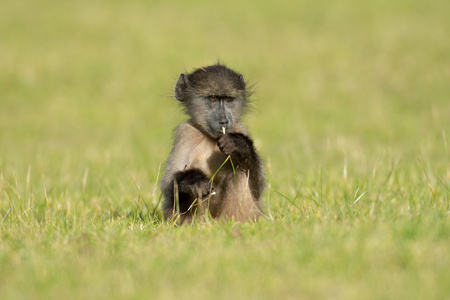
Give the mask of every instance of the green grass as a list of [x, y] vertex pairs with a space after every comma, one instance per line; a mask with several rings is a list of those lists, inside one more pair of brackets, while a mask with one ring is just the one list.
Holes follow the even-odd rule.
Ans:
[[[42, 1], [5, 1], [0, 12], [0, 287], [1, 299], [170, 299], [175, 297], [213, 299], [448, 299], [450, 294], [450, 67], [450, 1], [377, 1], [372, 3], [350, 0], [337, 2], [291, 1], [213, 1]], [[246, 119], [268, 168], [268, 187], [264, 195], [268, 216], [255, 223], [212, 222], [175, 228], [161, 221], [159, 180], [172, 143], [172, 128], [185, 119], [172, 96], [178, 73], [220, 61], [243, 73], [254, 85], [255, 112]]]

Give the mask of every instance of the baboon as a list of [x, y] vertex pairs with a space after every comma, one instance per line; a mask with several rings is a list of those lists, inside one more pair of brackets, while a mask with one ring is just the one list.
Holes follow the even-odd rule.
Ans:
[[175, 220], [179, 223], [191, 222], [195, 216], [204, 217], [208, 212], [212, 218], [227, 218], [241, 221], [258, 219], [262, 212], [260, 198], [265, 186], [264, 171], [262, 161], [246, 128], [241, 120], [249, 106], [248, 98], [250, 94], [246, 86], [243, 76], [221, 64], [217, 64], [197, 69], [189, 74], [181, 74], [175, 86], [175, 98], [182, 103], [185, 112], [189, 115], [190, 119], [177, 127], [173, 149], [166, 163], [165, 174], [161, 182], [164, 199], [163, 209], [165, 220]]

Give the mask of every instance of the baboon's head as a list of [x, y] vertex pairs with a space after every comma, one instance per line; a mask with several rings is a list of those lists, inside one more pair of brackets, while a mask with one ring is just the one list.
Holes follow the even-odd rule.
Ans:
[[189, 74], [181, 74], [176, 84], [175, 91], [175, 95], [176, 99], [182, 102], [187, 113], [191, 116], [191, 120], [205, 132], [214, 138], [220, 136], [224, 127], [227, 132], [232, 130], [235, 125], [239, 123], [241, 118], [246, 110], [248, 93], [246, 90], [246, 84], [242, 75], [222, 65], [218, 64], [206, 67], [200, 68]]

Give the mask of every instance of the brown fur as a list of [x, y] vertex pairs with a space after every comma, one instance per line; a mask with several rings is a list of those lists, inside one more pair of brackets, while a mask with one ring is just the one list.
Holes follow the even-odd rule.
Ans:
[[[179, 223], [191, 222], [195, 215], [202, 217], [208, 211], [213, 218], [229, 218], [241, 221], [257, 219], [261, 214], [261, 205], [259, 198], [265, 185], [264, 174], [260, 157], [256, 151], [245, 127], [240, 121], [247, 104], [245, 85], [241, 76], [225, 67], [218, 65], [199, 69], [188, 75], [181, 75], [176, 88], [176, 98], [185, 104], [186, 111], [192, 118], [177, 127], [173, 149], [167, 161], [164, 177], [161, 184], [165, 199], [164, 206], [164, 215], [167, 221], [179, 217]], [[208, 100], [204, 99], [211, 95], [224, 95], [233, 97], [234, 101], [230, 103], [227, 112], [231, 113], [233, 122], [230, 118], [229, 128], [227, 128], [228, 140], [221, 138], [233, 149], [232, 133], [240, 134], [244, 136], [241, 140], [246, 141], [245, 145], [249, 150], [244, 158], [239, 156], [239, 152], [233, 151], [227, 155], [222, 152], [218, 145], [221, 137], [206, 126], [209, 116]], [[214, 195], [210, 194], [202, 197], [200, 190], [198, 195], [191, 205], [189, 210], [177, 214], [177, 201], [187, 201], [177, 197], [178, 187], [175, 177], [188, 170], [195, 170], [199, 175], [203, 174], [208, 181], [220, 169], [214, 177], [210, 191], [215, 191]], [[230, 154], [236, 171], [234, 174], [230, 159], [221, 167]], [[209, 183], [203, 179], [200, 183], [204, 186]]]

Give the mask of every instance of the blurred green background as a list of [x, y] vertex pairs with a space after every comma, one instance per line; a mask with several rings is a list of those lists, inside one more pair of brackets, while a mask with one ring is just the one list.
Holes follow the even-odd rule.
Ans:
[[[172, 298], [183, 293], [210, 299], [215, 292], [225, 297], [259, 298], [273, 297], [318, 299], [447, 298], [450, 279], [448, 274], [450, 173], [450, 2], [445, 0], [315, 1], [141, 1], [37, 1], [5, 1], [0, 8], [0, 219], [1, 223], [0, 256], [0, 286], [11, 298], [157, 297]], [[168, 228], [150, 215], [158, 204], [160, 192], [157, 183], [171, 147], [173, 128], [185, 119], [172, 92], [179, 74], [219, 61], [241, 73], [253, 86], [254, 111], [245, 119], [267, 166], [268, 186], [263, 200], [268, 208], [269, 219], [250, 225], [221, 224], [197, 228]], [[180, 286], [165, 269], [178, 266], [186, 260], [190, 262], [175, 275], [184, 286]], [[215, 253], [220, 253], [227, 259], [217, 266]], [[211, 283], [211, 293], [202, 289], [201, 281]], [[191, 276], [199, 267], [206, 271], [196, 278]], [[301, 283], [294, 280], [297, 272], [303, 275]], [[167, 256], [174, 248], [180, 256]], [[79, 290], [87, 284], [92, 292]], [[167, 290], [155, 283], [161, 279]], [[235, 269], [224, 270], [235, 262]], [[226, 290], [228, 283], [237, 289]], [[378, 288], [392, 284], [392, 289]]]
[[15, 1], [5, 4], [0, 13], [0, 89], [1, 93], [0, 128], [0, 165], [22, 172], [35, 163], [46, 173], [57, 162], [69, 160], [72, 167], [81, 169], [102, 162], [154, 173], [165, 159], [171, 143], [171, 131], [183, 118], [173, 97], [173, 87], [179, 73], [220, 61], [244, 74], [254, 85], [256, 110], [248, 119], [249, 125], [273, 173], [284, 180], [324, 160], [324, 151], [332, 155], [356, 153], [373, 158], [387, 151], [394, 151], [397, 156], [410, 155], [417, 156], [430, 143], [448, 133], [450, 110], [449, 4], [445, 1], [379, 1], [372, 3], [347, 0], [339, 2], [282, 1], [276, 4], [268, 1], [225, 2], [213, 1], [97, 1], [93, 2], [47, 1]]

